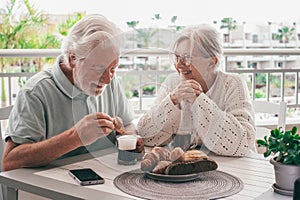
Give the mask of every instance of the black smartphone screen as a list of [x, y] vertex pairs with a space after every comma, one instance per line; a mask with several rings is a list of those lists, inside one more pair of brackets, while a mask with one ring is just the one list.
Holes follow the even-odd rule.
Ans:
[[85, 168], [83, 169], [79, 169], [69, 170], [69, 174], [78, 182], [82, 185], [86, 185], [97, 184], [104, 183], [104, 179], [91, 169], [89, 168]]

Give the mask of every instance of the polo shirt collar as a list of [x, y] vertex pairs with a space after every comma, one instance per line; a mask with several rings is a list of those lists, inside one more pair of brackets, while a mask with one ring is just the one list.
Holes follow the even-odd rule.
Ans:
[[53, 73], [54, 79], [57, 85], [62, 92], [67, 96], [72, 99], [80, 95], [82, 95], [86, 96], [84, 93], [72, 84], [62, 71], [59, 65], [63, 58], [62, 54], [61, 56], [59, 56], [56, 63], [53, 68]]

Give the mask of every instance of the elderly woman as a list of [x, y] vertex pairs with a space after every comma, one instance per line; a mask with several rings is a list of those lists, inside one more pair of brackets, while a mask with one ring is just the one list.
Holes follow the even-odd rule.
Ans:
[[218, 34], [214, 28], [206, 25], [185, 28], [175, 42], [173, 58], [177, 72], [168, 76], [160, 88], [156, 99], [152, 108], [139, 119], [138, 126], [139, 133], [144, 139], [145, 145], [152, 146], [167, 145], [175, 135], [188, 130], [192, 136], [191, 141], [192, 146], [203, 145], [210, 150], [220, 155], [233, 156], [245, 156], [254, 145], [255, 137], [255, 131], [253, 111], [251, 101], [245, 84], [237, 74], [231, 74], [222, 72], [219, 68], [222, 52], [221, 42]]

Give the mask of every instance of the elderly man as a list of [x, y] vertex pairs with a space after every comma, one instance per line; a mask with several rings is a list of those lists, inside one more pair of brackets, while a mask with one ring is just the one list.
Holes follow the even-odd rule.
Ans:
[[127, 100], [114, 74], [119, 60], [119, 50], [117, 39], [118, 30], [115, 25], [101, 15], [94, 14], [85, 17], [74, 25], [65, 39], [62, 46], [62, 55], [58, 57], [57, 62], [51, 70], [41, 72], [32, 77], [19, 93], [18, 97], [9, 119], [8, 128], [5, 135], [6, 145], [3, 157], [3, 170], [10, 170], [23, 167], [38, 166], [45, 165], [58, 158], [83, 153], [112, 145], [115, 137], [113, 116], [117, 116], [122, 119], [126, 129], [131, 131], [135, 129], [131, 122], [133, 118], [132, 112], [129, 108]]

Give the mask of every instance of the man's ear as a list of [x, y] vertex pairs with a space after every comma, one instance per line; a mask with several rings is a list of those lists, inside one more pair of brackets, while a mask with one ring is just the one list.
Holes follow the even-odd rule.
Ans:
[[68, 54], [68, 57], [69, 65], [72, 69], [73, 68], [75, 67], [76, 57], [76, 56], [72, 54]]

